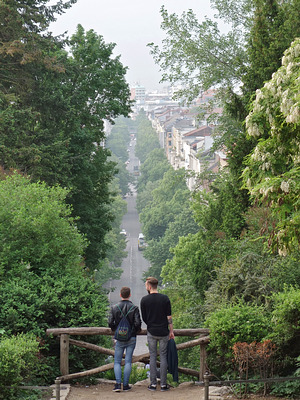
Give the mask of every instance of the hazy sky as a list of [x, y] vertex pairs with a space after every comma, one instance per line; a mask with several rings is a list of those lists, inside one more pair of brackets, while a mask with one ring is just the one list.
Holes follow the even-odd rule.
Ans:
[[137, 82], [146, 87], [147, 90], [158, 88], [161, 76], [159, 72], [159, 67], [154, 63], [147, 44], [151, 42], [159, 44], [164, 37], [164, 33], [160, 27], [162, 21], [160, 13], [161, 6], [164, 5], [169, 12], [174, 12], [180, 15], [185, 11], [192, 9], [198, 17], [199, 21], [203, 19], [206, 14], [211, 19], [216, 11], [211, 9], [209, 0], [98, 0], [78, 0], [76, 4], [62, 15], [57, 17], [57, 21], [50, 26], [50, 30], [56, 35], [67, 31], [69, 36], [74, 33], [78, 24], [81, 24], [85, 30], [93, 29], [97, 34], [102, 35], [106, 43], [116, 43], [114, 55], [121, 55], [121, 63], [129, 68], [128, 72], [126, 76], [128, 83], [132, 85]]

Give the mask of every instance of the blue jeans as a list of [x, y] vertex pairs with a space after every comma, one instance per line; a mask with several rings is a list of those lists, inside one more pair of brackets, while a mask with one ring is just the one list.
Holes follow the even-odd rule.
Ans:
[[125, 359], [124, 375], [123, 384], [124, 386], [128, 385], [131, 371], [133, 353], [136, 345], [136, 337], [132, 337], [129, 341], [125, 342], [116, 341], [114, 361], [114, 370], [116, 382], [117, 383], [121, 384], [122, 378], [122, 373], [121, 364], [122, 358], [126, 348]]
[[150, 383], [156, 386], [157, 382], [157, 364], [156, 366], [157, 358], [157, 343], [159, 343], [160, 361], [160, 382], [161, 386], [165, 386], [167, 383], [167, 348], [169, 336], [154, 336], [147, 332], [147, 339], [149, 348], [150, 360]]

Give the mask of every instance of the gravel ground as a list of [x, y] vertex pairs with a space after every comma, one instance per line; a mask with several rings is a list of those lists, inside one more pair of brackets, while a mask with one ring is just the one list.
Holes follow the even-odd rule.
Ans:
[[114, 399], [115, 400], [121, 397], [122, 399], [143, 400], [149, 399], [154, 400], [162, 399], [171, 400], [204, 400], [204, 390], [203, 388], [192, 383], [183, 383], [176, 388], [172, 388], [167, 392], [161, 392], [158, 385], [156, 392], [152, 392], [146, 389], [150, 381], [148, 381], [137, 382], [130, 391], [117, 393], [113, 392], [114, 383], [99, 383], [101, 384], [86, 387], [78, 386], [72, 386], [69, 394], [66, 400], [110, 400]]

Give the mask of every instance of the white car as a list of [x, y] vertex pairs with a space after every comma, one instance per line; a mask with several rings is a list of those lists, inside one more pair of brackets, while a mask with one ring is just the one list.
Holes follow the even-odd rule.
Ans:
[[120, 232], [121, 235], [127, 236], [127, 233], [125, 229], [122, 229]]

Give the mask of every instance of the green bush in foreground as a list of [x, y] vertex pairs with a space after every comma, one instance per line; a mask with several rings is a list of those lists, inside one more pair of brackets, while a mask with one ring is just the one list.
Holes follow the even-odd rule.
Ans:
[[260, 341], [266, 337], [271, 330], [270, 323], [270, 316], [261, 306], [251, 305], [242, 303], [229, 307], [225, 306], [219, 310], [211, 314], [206, 320], [206, 324], [210, 329], [210, 343], [208, 347], [209, 359], [209, 365], [216, 374], [221, 375], [225, 371], [232, 370], [232, 362], [233, 356], [232, 347], [237, 342], [245, 342], [250, 343], [254, 341]]
[[21, 334], [16, 336], [1, 339], [0, 344], [0, 400], [11, 400], [15, 399], [19, 390], [18, 386], [34, 375], [37, 370], [38, 360], [38, 348], [39, 344], [34, 336], [30, 334]]

